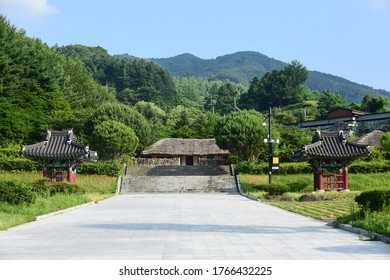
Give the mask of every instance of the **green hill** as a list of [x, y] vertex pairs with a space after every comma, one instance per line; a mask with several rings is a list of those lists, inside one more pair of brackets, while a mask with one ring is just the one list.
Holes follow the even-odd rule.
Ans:
[[[234, 82], [240, 82], [248, 84], [254, 76], [262, 76], [267, 72], [276, 69], [282, 69], [287, 63], [266, 56], [258, 52], [244, 51], [218, 57], [214, 59], [202, 59], [187, 53], [176, 56], [170, 58], [150, 59], [152, 61], [167, 69], [173, 75], [180, 77], [189, 76], [204, 77], [223, 80], [227, 79]], [[390, 92], [383, 90], [378, 90], [368, 86], [356, 83], [340, 77], [315, 71], [309, 71], [309, 77], [306, 84], [312, 91], [316, 90], [321, 92], [326, 89], [334, 92], [338, 91], [348, 102], [356, 102], [360, 103], [363, 97], [367, 93], [371, 93], [374, 95], [382, 95], [390, 98]], [[135, 58], [128, 55], [120, 55], [120, 57]]]

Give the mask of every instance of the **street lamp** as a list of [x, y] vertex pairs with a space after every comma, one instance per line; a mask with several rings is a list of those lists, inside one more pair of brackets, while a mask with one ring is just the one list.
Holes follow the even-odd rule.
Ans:
[[[276, 140], [272, 139], [272, 129], [271, 125], [272, 125], [271, 121], [272, 115], [272, 109], [273, 108], [269, 107], [268, 122], [268, 138], [264, 139], [264, 143], [268, 143], [269, 157], [269, 169], [268, 167], [269, 175], [269, 184], [273, 183], [272, 182], [272, 173], [274, 169], [277, 170], [279, 169], [279, 159], [276, 157], [274, 157], [274, 148], [273, 146], [276, 142], [278, 145], [279, 141], [278, 139]], [[266, 122], [263, 122], [263, 126], [266, 126]]]

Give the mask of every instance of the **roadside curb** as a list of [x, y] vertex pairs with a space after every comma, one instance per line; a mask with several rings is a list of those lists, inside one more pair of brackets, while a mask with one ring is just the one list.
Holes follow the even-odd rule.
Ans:
[[385, 243], [390, 244], [390, 237], [389, 237], [359, 228], [353, 227], [352, 225], [344, 224], [338, 224], [334, 222], [330, 222], [332, 223], [328, 223], [328, 225], [337, 228], [353, 233], [365, 236], [366, 237], [370, 239], [365, 239], [365, 241], [381, 241]]
[[59, 210], [55, 212], [50, 213], [38, 216], [35, 217], [35, 221], [38, 221], [47, 218], [57, 215], [63, 214], [63, 213], [67, 212], [80, 208], [91, 205], [96, 204], [96, 203], [97, 202], [94, 201], [90, 202], [83, 204], [68, 208], [60, 210]]

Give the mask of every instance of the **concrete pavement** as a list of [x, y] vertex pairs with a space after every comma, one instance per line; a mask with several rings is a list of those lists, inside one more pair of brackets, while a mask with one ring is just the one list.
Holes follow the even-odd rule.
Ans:
[[43, 260], [116, 259], [156, 260], [165, 259], [200, 259], [205, 260], [222, 259], [313, 260], [390, 260], [390, 245], [377, 241], [360, 241], [358, 235], [330, 227], [320, 222], [233, 194], [131, 194], [112, 197], [97, 204], [84, 207], [58, 215], [0, 232], [0, 259], [6, 260], [37, 259]]

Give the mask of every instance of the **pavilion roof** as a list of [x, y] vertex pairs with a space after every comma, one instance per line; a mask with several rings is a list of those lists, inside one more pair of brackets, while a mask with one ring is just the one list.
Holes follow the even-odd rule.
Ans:
[[22, 146], [21, 154], [26, 157], [34, 160], [47, 159], [55, 159], [59, 160], [68, 159], [81, 159], [88, 160], [88, 159], [92, 161], [97, 159], [97, 153], [93, 151], [90, 151], [88, 146], [77, 143], [76, 142], [77, 139], [72, 130], [66, 131], [52, 131], [48, 130], [46, 135], [43, 141], [35, 144]]
[[301, 150], [294, 152], [293, 157], [294, 160], [304, 160], [306, 159], [311, 160], [316, 159], [334, 161], [352, 160], [360, 157], [365, 156], [370, 154], [370, 152], [367, 145], [353, 143], [348, 141], [342, 131], [325, 132], [317, 131], [313, 139], [312, 144], [304, 145]]

